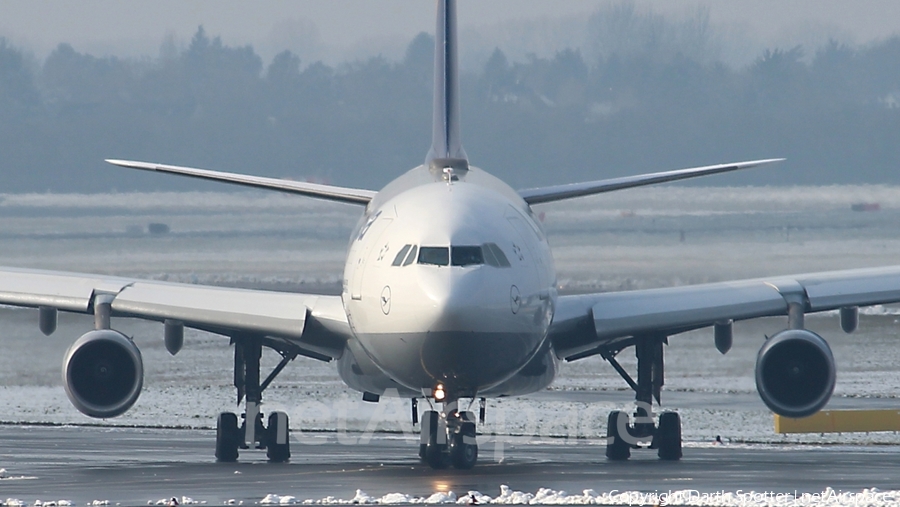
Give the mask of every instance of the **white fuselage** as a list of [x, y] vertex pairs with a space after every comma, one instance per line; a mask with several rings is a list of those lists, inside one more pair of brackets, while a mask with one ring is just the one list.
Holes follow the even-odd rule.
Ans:
[[392, 182], [372, 201], [351, 237], [343, 282], [342, 299], [354, 337], [338, 369], [350, 387], [380, 394], [393, 386], [402, 396], [428, 394], [440, 383], [452, 398], [523, 394], [547, 387], [555, 375], [558, 366], [546, 339], [557, 295], [554, 265], [547, 239], [527, 204], [505, 183], [476, 168], [452, 174], [440, 173], [421, 165]]

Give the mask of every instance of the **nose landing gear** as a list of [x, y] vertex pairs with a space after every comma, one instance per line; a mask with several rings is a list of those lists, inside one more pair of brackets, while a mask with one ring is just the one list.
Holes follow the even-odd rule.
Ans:
[[457, 401], [443, 403], [441, 411], [428, 410], [423, 413], [421, 424], [419, 454], [420, 459], [434, 469], [443, 469], [449, 466], [459, 469], [472, 469], [477, 462], [478, 452], [476, 437], [476, 425], [474, 412], [465, 411], [459, 412]]

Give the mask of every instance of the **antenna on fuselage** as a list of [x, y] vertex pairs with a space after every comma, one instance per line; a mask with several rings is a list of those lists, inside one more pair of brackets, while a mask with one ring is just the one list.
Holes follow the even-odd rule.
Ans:
[[432, 145], [425, 161], [425, 166], [435, 166], [434, 162], [439, 161], [438, 166], [458, 168], [464, 164], [468, 169], [467, 158], [460, 139], [460, 125], [457, 29], [456, 0], [438, 0], [437, 19], [435, 37], [434, 96], [433, 111], [433, 134]]

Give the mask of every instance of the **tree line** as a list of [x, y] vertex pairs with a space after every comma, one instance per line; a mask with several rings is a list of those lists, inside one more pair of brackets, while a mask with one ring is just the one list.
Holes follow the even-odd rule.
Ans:
[[[110, 190], [219, 188], [189, 180], [144, 174], [105, 166], [103, 158], [123, 158], [376, 188], [422, 161], [430, 143], [433, 38], [424, 32], [413, 39], [400, 62], [378, 57], [331, 66], [318, 62], [304, 62], [287, 50], [266, 65], [250, 46], [229, 47], [200, 28], [183, 50], [169, 44], [155, 58], [129, 59], [91, 56], [61, 43], [42, 63], [0, 38], [0, 192], [54, 191], [105, 192]], [[858, 47], [835, 42], [810, 50], [799, 47], [767, 50], [751, 64], [737, 69], [713, 58], [705, 41], [689, 40], [703, 51], [675, 51], [667, 44], [621, 44], [587, 59], [579, 49], [563, 49], [551, 57], [511, 61], [497, 48], [479, 71], [461, 75], [463, 141], [472, 162], [518, 187], [585, 180], [755, 158], [788, 157], [781, 167], [704, 180], [704, 184], [900, 183], [900, 37]]]

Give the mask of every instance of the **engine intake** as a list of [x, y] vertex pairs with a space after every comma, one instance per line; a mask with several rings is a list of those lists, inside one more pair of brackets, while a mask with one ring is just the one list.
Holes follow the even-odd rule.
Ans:
[[802, 329], [793, 329], [780, 332], [768, 339], [759, 352], [756, 369], [756, 382], [758, 391], [765, 404], [774, 412], [782, 416], [796, 418], [806, 417], [819, 411], [829, 401], [834, 389], [836, 377], [836, 370], [833, 355], [826, 341], [814, 332]]
[[76, 340], [68, 350], [63, 361], [62, 375], [66, 393], [71, 402], [78, 410], [86, 415], [97, 418], [108, 418], [120, 415], [129, 409], [139, 397], [143, 381], [143, 367], [141, 353], [134, 343], [118, 331], [104, 329], [90, 331]]

